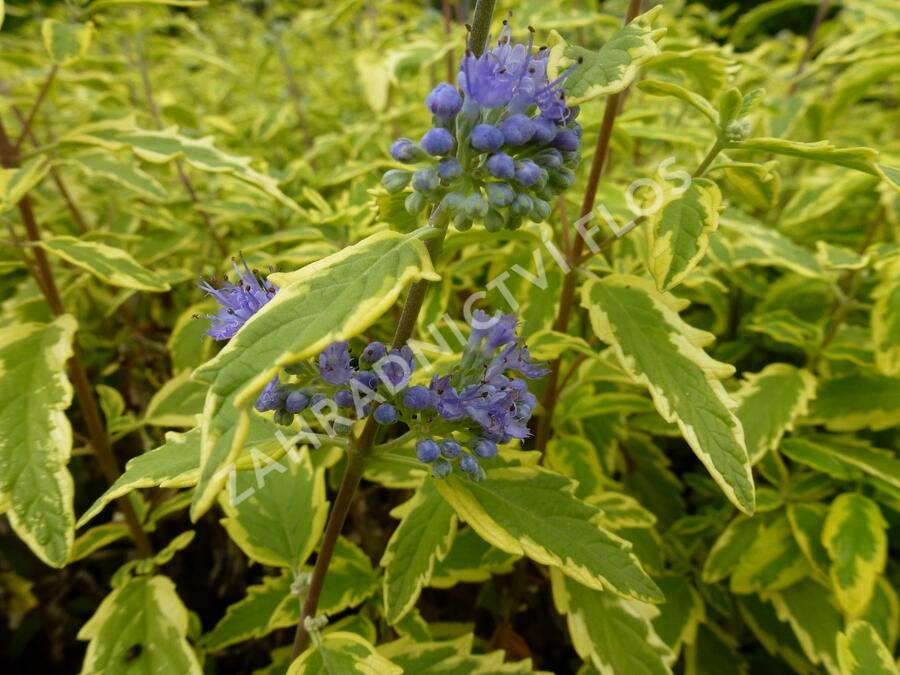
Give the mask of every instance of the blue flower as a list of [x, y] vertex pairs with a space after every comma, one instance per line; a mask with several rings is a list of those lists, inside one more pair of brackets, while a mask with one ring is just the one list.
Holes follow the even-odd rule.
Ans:
[[434, 462], [440, 455], [440, 448], [434, 440], [429, 438], [421, 439], [416, 443], [416, 453], [421, 462], [429, 463]]
[[411, 163], [419, 161], [425, 157], [425, 153], [410, 139], [406, 138], [400, 138], [391, 145], [390, 152], [391, 156], [397, 161], [405, 163]]
[[257, 411], [264, 412], [279, 409], [285, 400], [285, 392], [279, 385], [279, 379], [277, 375], [274, 379], [267, 384], [257, 398], [254, 405]]
[[473, 147], [478, 150], [488, 152], [497, 150], [503, 145], [504, 139], [502, 132], [495, 126], [488, 124], [478, 124], [472, 130], [470, 136], [470, 141]]
[[398, 413], [396, 408], [392, 405], [388, 403], [382, 403], [374, 411], [373, 416], [377, 423], [384, 425], [388, 425], [394, 423], [398, 418]]
[[435, 127], [425, 133], [420, 142], [421, 148], [430, 155], [435, 156], [443, 155], [449, 153], [453, 148], [455, 142], [453, 136], [447, 129], [440, 127]]
[[231, 259], [237, 278], [237, 284], [226, 280], [218, 289], [205, 281], [200, 282], [200, 287], [217, 301], [222, 306], [216, 315], [207, 315], [213, 322], [207, 334], [215, 340], [227, 340], [234, 336], [243, 325], [276, 294], [278, 288], [260, 279], [255, 272], [251, 271], [242, 255], [243, 271], [238, 265], [236, 259]]
[[345, 384], [349, 381], [352, 374], [352, 370], [350, 366], [350, 356], [348, 348], [348, 343], [345, 341], [338, 341], [333, 343], [320, 354], [318, 360], [319, 370], [321, 375], [325, 381], [333, 385], [338, 385]]
[[504, 142], [509, 145], [523, 145], [529, 142], [535, 134], [535, 125], [529, 117], [521, 113], [517, 113], [503, 120], [499, 126], [500, 131], [503, 134]]
[[446, 83], [441, 83], [435, 87], [426, 99], [426, 106], [434, 115], [443, 120], [448, 120], [455, 116], [461, 109], [463, 105], [463, 100], [457, 89], [450, 84]]
[[510, 155], [500, 152], [491, 155], [486, 162], [486, 167], [489, 173], [496, 178], [505, 179], [513, 178], [515, 174], [514, 160]]

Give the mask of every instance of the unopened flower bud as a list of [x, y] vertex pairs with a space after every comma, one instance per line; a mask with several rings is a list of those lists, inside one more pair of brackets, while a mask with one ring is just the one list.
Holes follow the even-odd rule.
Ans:
[[399, 169], [387, 170], [383, 176], [381, 182], [382, 186], [391, 194], [399, 193], [408, 185], [412, 176], [411, 172]]

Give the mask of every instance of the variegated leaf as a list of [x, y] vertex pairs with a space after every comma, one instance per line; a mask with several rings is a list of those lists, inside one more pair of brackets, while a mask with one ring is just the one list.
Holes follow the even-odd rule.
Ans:
[[655, 632], [651, 619], [659, 613], [656, 607], [601, 591], [583, 587], [554, 568], [551, 573], [554, 603], [558, 612], [566, 616], [569, 633], [576, 651], [583, 660], [590, 660], [601, 675], [616, 675], [635, 672], [657, 675], [671, 674], [670, 664], [674, 659], [672, 652]]
[[569, 67], [575, 65], [574, 69], [567, 77], [565, 86], [568, 104], [578, 104], [601, 96], [620, 92], [631, 84], [639, 71], [640, 66], [661, 51], [657, 43], [665, 33], [664, 29], [654, 29], [651, 24], [661, 11], [662, 6], [656, 6], [638, 17], [607, 40], [597, 52], [569, 44], [555, 31], [551, 31], [548, 43], [550, 51], [548, 70], [551, 81]]
[[734, 367], [714, 360], [702, 349], [714, 339], [712, 335], [692, 327], [682, 320], [678, 313], [687, 304], [671, 295], [658, 292], [647, 279], [626, 275], [612, 275], [601, 280], [589, 282], [583, 289], [582, 305], [589, 310], [594, 331], [603, 340], [613, 346], [621, 364], [634, 380], [648, 388], [659, 412], [666, 421], [677, 422], [683, 436], [729, 499], [741, 510], [751, 514], [755, 507], [754, 485], [742, 427], [734, 412], [735, 405], [726, 392], [720, 380], [733, 374]]
[[887, 524], [875, 502], [858, 493], [844, 493], [834, 500], [829, 508], [822, 533], [822, 542], [831, 560], [830, 575], [837, 602], [849, 617], [857, 616], [866, 608], [872, 597], [877, 579], [884, 572], [887, 556]]
[[559, 568], [566, 575], [591, 588], [609, 590], [620, 595], [648, 602], [660, 602], [663, 595], [642, 569], [628, 542], [595, 524], [600, 510], [574, 497], [574, 482], [560, 475], [534, 467], [514, 467], [489, 471], [486, 479], [478, 483], [459, 478], [454, 474], [436, 483], [439, 492], [465, 521], [485, 540], [507, 552], [527, 556], [537, 562]]
[[669, 198], [663, 207], [652, 216], [649, 230], [649, 267], [659, 291], [666, 291], [677, 285], [693, 270], [703, 257], [707, 249], [709, 237], [718, 227], [721, 204], [721, 194], [715, 182], [704, 178], [694, 178], [684, 191]]
[[112, 285], [125, 288], [150, 292], [162, 292], [170, 289], [169, 285], [155, 274], [138, 263], [125, 251], [99, 242], [86, 240], [68, 236], [55, 236], [44, 239], [40, 244], [46, 251], [67, 261], [87, 271], [101, 280]]
[[751, 462], [755, 465], [767, 452], [776, 449], [785, 432], [793, 430], [795, 420], [807, 414], [809, 402], [815, 397], [816, 379], [807, 371], [782, 363], [772, 363], [758, 373], [746, 374], [741, 387], [734, 396], [738, 403], [737, 416], [741, 421]]
[[813, 664], [820, 665], [830, 675], [840, 675], [838, 668], [835, 637], [844, 624], [840, 611], [835, 605], [828, 588], [811, 579], [805, 579], [783, 590], [772, 593], [770, 597], [779, 619], [789, 623], [806, 656]]
[[400, 675], [404, 672], [402, 668], [394, 664], [379, 654], [373, 645], [358, 635], [348, 632], [334, 632], [320, 636], [314, 634], [312, 646], [290, 665], [286, 675], [347, 675], [355, 672], [371, 675]]
[[193, 649], [186, 639], [188, 627], [188, 612], [178, 596], [173, 582], [165, 576], [139, 576], [128, 579], [105, 598], [93, 616], [80, 630], [78, 638], [89, 642], [81, 673], [85, 675], [117, 675], [136, 672], [159, 673], [178, 673], [186, 675], [200, 675], [202, 670]]
[[837, 655], [840, 666], [841, 675], [897, 675], [899, 671], [891, 653], [883, 643], [872, 626], [864, 621], [854, 621], [847, 626], [846, 630], [838, 634], [837, 641]]
[[72, 446], [71, 426], [64, 412], [71, 402], [72, 389], [66, 374], [66, 363], [72, 353], [72, 344], [77, 325], [74, 317], [63, 315], [50, 324], [25, 323], [0, 329], [0, 376], [4, 385], [0, 388], [0, 503], [5, 503], [11, 526], [17, 534], [41, 560], [54, 567], [63, 567], [72, 549], [74, 537], [73, 480], [67, 468]]
[[457, 525], [456, 513], [438, 493], [432, 480], [425, 479], [412, 499], [392, 511], [392, 516], [403, 518], [389, 540], [380, 564], [385, 570], [383, 592], [386, 619], [392, 624], [400, 620], [415, 604], [423, 587], [429, 583], [436, 562], [444, 559], [449, 552], [455, 536]]
[[328, 513], [328, 503], [325, 497], [324, 467], [312, 465], [308, 448], [304, 448], [284, 461], [271, 460], [261, 453], [254, 455], [257, 459], [255, 469], [236, 472], [234, 489], [223, 492], [220, 496], [220, 504], [227, 517], [221, 521], [231, 538], [251, 559], [264, 564], [298, 571], [313, 551], [321, 536]]
[[880, 280], [872, 295], [875, 301], [871, 313], [871, 329], [874, 342], [876, 363], [880, 372], [886, 375], [900, 377], [900, 309], [900, 254], [879, 265]]

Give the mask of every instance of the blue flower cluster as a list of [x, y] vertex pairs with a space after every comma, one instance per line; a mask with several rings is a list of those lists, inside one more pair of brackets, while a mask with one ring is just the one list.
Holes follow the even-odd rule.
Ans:
[[477, 221], [490, 231], [518, 228], [526, 218], [538, 223], [549, 217], [551, 200], [574, 183], [574, 169], [580, 160], [581, 127], [575, 121], [579, 109], [567, 106], [561, 86], [571, 69], [552, 82], [547, 75], [549, 52], [545, 47], [534, 52], [532, 28], [528, 44], [512, 44], [510, 24], [507, 20], [495, 47], [477, 57], [470, 52], [463, 58], [459, 73], [460, 90], [447, 83], [439, 84], [428, 96], [425, 103], [433, 116], [433, 126], [417, 143], [405, 137], [391, 145], [390, 154], [398, 162], [421, 165], [415, 170], [394, 169], [386, 172], [381, 183], [391, 193], [399, 193], [412, 184], [404, 204], [410, 213], [419, 213], [431, 204], [438, 205], [431, 217], [434, 224], [442, 227], [451, 221], [458, 230], [467, 230]]
[[[356, 359], [352, 355], [348, 341], [337, 341], [328, 346], [314, 362], [295, 363], [266, 385], [254, 404], [259, 412], [273, 412], [276, 424], [291, 425], [295, 416], [308, 409], [320, 417], [328, 407], [335, 434], [349, 435], [353, 422], [371, 415], [379, 425], [404, 424], [417, 439], [415, 448], [418, 459], [431, 465], [434, 477], [444, 477], [451, 472], [454, 461], [465, 474], [478, 481], [484, 475], [478, 460], [495, 457], [498, 445], [529, 436], [528, 423], [537, 401], [523, 378], [533, 379], [547, 374], [543, 365], [532, 362], [528, 349], [516, 333], [516, 318], [512, 315], [490, 316], [479, 310], [473, 316], [471, 333], [459, 364], [447, 375], [434, 375], [428, 384], [409, 385], [417, 364], [410, 346], [390, 349], [377, 340], [367, 344]], [[200, 286], [223, 306], [218, 314], [208, 316], [213, 322], [207, 334], [217, 340], [229, 340], [255, 312], [276, 294], [277, 290], [244, 264], [242, 271], [235, 262], [238, 284], [226, 281], [219, 289], [204, 281]]]
[[200, 287], [215, 299], [221, 307], [217, 314], [207, 316], [213, 323], [207, 334], [215, 340], [228, 340], [236, 334], [240, 327], [276, 294], [278, 288], [269, 283], [255, 270], [251, 270], [241, 255], [241, 267], [235, 258], [231, 258], [237, 281], [233, 284], [226, 276], [221, 286], [217, 288], [205, 280], [200, 283]]
[[527, 424], [536, 404], [536, 398], [529, 391], [526, 381], [514, 375], [518, 374], [530, 379], [541, 377], [547, 372], [543, 365], [533, 362], [527, 349], [515, 332], [516, 318], [512, 315], [490, 317], [478, 310], [473, 318], [471, 335], [459, 365], [448, 375], [434, 376], [427, 388], [421, 385], [407, 389], [404, 398], [415, 396], [416, 409], [421, 410], [424, 423], [418, 426], [421, 436], [416, 445], [416, 454], [421, 461], [432, 464], [433, 476], [442, 477], [451, 473], [453, 460], [457, 460], [460, 469], [477, 481], [484, 475], [477, 458], [489, 459], [497, 455], [497, 445], [529, 436]]

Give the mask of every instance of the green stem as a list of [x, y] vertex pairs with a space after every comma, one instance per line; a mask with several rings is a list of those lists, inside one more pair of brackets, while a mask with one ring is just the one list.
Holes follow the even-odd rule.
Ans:
[[702, 177], [707, 171], [714, 160], [725, 146], [725, 143], [718, 137], [699, 165], [692, 174], [692, 177]]
[[[291, 661], [295, 660], [309, 645], [310, 636], [305, 625], [305, 618], [315, 616], [320, 596], [338, 537], [343, 528], [355, 495], [362, 478], [365, 462], [373, 451], [375, 436], [378, 426], [371, 415], [366, 421], [354, 448], [350, 450], [347, 464], [333, 509], [329, 517], [321, 548], [314, 567], [308, 593], [301, 606], [300, 618], [295, 633]], [[392, 341], [395, 348], [403, 346], [412, 334], [425, 297], [429, 282], [421, 279], [411, 286]], [[426, 240], [425, 245], [433, 263], [440, 254], [447, 228], [441, 228], [439, 235]]]
[[50, 70], [27, 116], [22, 124], [22, 129], [19, 137], [13, 145], [14, 150], [18, 152], [26, 138], [27, 138], [33, 122], [48, 92], [58, 70], [58, 66], [54, 65]]
[[468, 45], [469, 50], [477, 57], [481, 56], [486, 46], [490, 33], [490, 26], [493, 14], [495, 8], [496, 0], [478, 0], [475, 7], [473, 16], [472, 29], [469, 36]]

